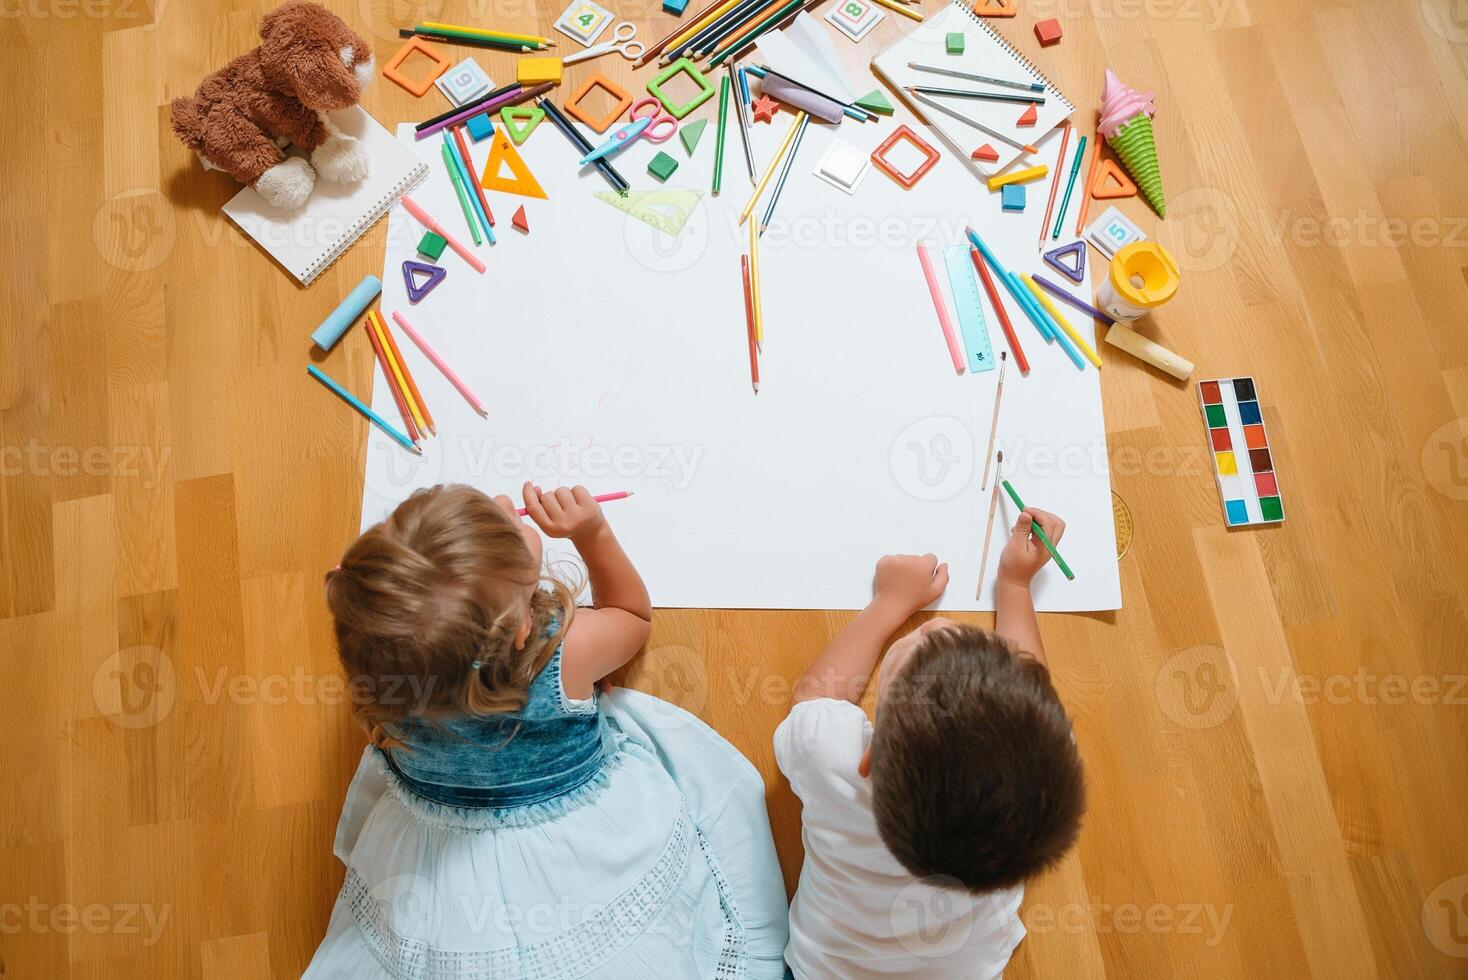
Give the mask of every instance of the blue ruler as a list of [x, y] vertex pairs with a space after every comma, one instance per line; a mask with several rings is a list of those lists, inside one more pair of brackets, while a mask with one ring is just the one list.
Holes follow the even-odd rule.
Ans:
[[969, 373], [994, 370], [995, 360], [968, 244], [945, 247], [944, 255], [951, 291], [967, 353]]

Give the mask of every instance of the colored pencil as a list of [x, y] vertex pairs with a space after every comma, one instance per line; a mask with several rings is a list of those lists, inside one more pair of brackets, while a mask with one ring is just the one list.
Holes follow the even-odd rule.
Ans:
[[416, 26], [432, 30], [444, 30], [520, 42], [533, 45], [555, 47], [555, 43], [550, 37], [492, 30], [438, 22], [425, 22]]
[[419, 455], [423, 452], [408, 437], [397, 430], [335, 381], [321, 371], [314, 365], [307, 365], [307, 372], [366, 418], [375, 424], [405, 448]]
[[[749, 177], [752, 182], [755, 178], [755, 171], [749, 129], [749, 124], [746, 101], [736, 99], [736, 113], [744, 155]], [[734, 77], [735, 67], [733, 63], [728, 63], [727, 72], [732, 84]]]
[[402, 354], [391, 331], [377, 310], [372, 310], [370, 315], [376, 323], [388, 347], [388, 352], [407, 385], [407, 391], [430, 433], [436, 436], [436, 425], [428, 405], [423, 397], [409, 366]]
[[665, 64], [685, 55], [696, 57], [699, 53], [707, 50], [745, 22], [747, 18], [755, 14], [771, 0], [740, 0], [697, 30], [686, 35], [663, 53], [661, 60]]
[[380, 319], [369, 314], [369, 321], [381, 344], [393, 377], [420, 434], [425, 438], [430, 434], [430, 428], [421, 406], [416, 400], [405, 370], [395, 354], [395, 350], [383, 324]]
[[761, 25], [767, 17], [783, 3], [787, 6], [801, 0], [749, 0], [733, 11], [714, 30], [708, 31], [695, 43], [688, 46], [687, 50], [691, 57], [700, 58], [707, 56], [722, 45], [732, 45]]
[[475, 192], [478, 183], [474, 178], [470, 169], [459, 153], [452, 134], [455, 130], [451, 127], [442, 131], [442, 138], [447, 156], [458, 173], [475, 220], [484, 231], [491, 244], [495, 242], [494, 233], [485, 213], [481, 211], [480, 199]]
[[1032, 274], [1033, 280], [1044, 289], [1063, 301], [1068, 303], [1084, 313], [1108, 326], [1113, 324], [1112, 319], [1099, 309], [1075, 297], [1058, 285], [1038, 274]]
[[753, 313], [756, 349], [762, 352], [764, 336], [759, 271], [758, 236], [756, 227], [751, 223], [749, 227], [749, 254], [751, 293], [751, 304]]
[[484, 229], [491, 244], [495, 243], [496, 239], [493, 230], [494, 218], [483, 189], [476, 177], [472, 156], [465, 138], [463, 126], [451, 127], [460, 157], [465, 166], [469, 182], [474, 191], [480, 206], [480, 211], [485, 219]]
[[486, 268], [484, 263], [472, 252], [420, 206], [405, 194], [400, 197], [400, 203], [420, 224], [444, 238], [449, 247], [479, 273], [484, 273]]
[[481, 245], [483, 240], [477, 224], [475, 212], [469, 201], [464, 183], [448, 146], [444, 143], [441, 147], [442, 160], [450, 177], [472, 238], [476, 246]]
[[[987, 562], [987, 556], [989, 552], [1000, 487], [997, 481], [992, 490], [980, 563], [978, 584], [976, 588], [975, 599], [981, 598]], [[1002, 465], [1003, 453], [1000, 449], [997, 454], [997, 464], [1002, 473]]]
[[759, 233], [762, 234], [769, 222], [779, 200], [810, 119], [808, 115], [803, 114], [789, 152], [785, 155], [780, 174], [759, 226]]
[[974, 229], [970, 226], [965, 229], [972, 245], [982, 253], [984, 259], [1028, 318], [1047, 342], [1052, 339], [1048, 321], [1038, 313], [1038, 307], [1029, 300], [1027, 292], [1003, 267]]
[[[545, 111], [546, 115], [554, 125], [583, 156], [594, 148], [589, 142], [548, 98], [537, 98], [537, 105]], [[631, 186], [605, 158], [598, 158], [594, 163], [595, 167], [615, 190], [624, 196]]]
[[1089, 210], [1091, 199], [1091, 193], [1102, 153], [1103, 145], [1099, 132], [1094, 143], [1094, 147], [1078, 212], [1078, 218], [1075, 230], [1075, 235], [1080, 236]]
[[708, 64], [708, 68], [713, 68], [726, 61], [736, 57], [757, 41], [761, 35], [779, 27], [782, 19], [788, 16], [792, 17], [810, 0], [789, 0], [791, 1], [762, 19], [757, 16], [724, 39], [724, 46], [715, 53]]
[[681, 24], [657, 42], [646, 48], [633, 64], [633, 68], [640, 68], [659, 56], [668, 46], [699, 30], [709, 22], [737, 4], [740, 0], [715, 0], [687, 24]]
[[912, 86], [911, 90], [929, 95], [944, 95], [959, 98], [1026, 105], [1044, 103], [1046, 98], [1027, 95], [1016, 95], [932, 86]]
[[1022, 295], [1034, 314], [1042, 318], [1052, 339], [1058, 344], [1077, 368], [1084, 371], [1085, 362], [1072, 341], [1070, 334], [1064, 331], [1033, 293], [1034, 287], [1028, 284], [1013, 271], [1008, 274], [1018, 292]]
[[[634, 491], [618, 491], [594, 495], [592, 498], [596, 503], [603, 503], [625, 499], [633, 495]], [[529, 511], [525, 508], [517, 508], [517, 516], [526, 516]]]
[[430, 361], [464, 398], [477, 413], [483, 417], [487, 417], [487, 413], [479, 399], [468, 386], [437, 352], [400, 313], [394, 312], [391, 317]]
[[925, 17], [919, 12], [913, 10], [908, 7], [890, 0], [875, 0], [878, 4], [921, 23]]
[[747, 107], [751, 101], [750, 85], [748, 79], [748, 72], [746, 67], [741, 66], [736, 69], [736, 74], [740, 92], [738, 93]]
[[365, 331], [373, 348], [376, 359], [398, 410], [405, 429], [410, 438], [416, 445], [422, 436], [410, 407], [405, 394], [399, 386], [387, 356], [386, 350], [376, 329], [375, 324], [369, 314], [365, 327]]
[[720, 78], [719, 108], [718, 108], [714, 165], [712, 181], [712, 194], [716, 196], [720, 194], [729, 96], [730, 80], [726, 75]]
[[909, 87], [905, 90], [916, 100], [965, 124], [1004, 144], [1028, 153], [1039, 152], [1035, 146], [1022, 143], [1002, 133], [984, 125], [964, 115]]
[[986, 455], [986, 461], [981, 490], [987, 487], [990, 474], [990, 465], [993, 460], [1005, 374], [1007, 367], [1007, 352], [1001, 352], [1001, 367], [998, 380], [991, 424], [991, 428]]
[[1083, 134], [1079, 140], [1074, 160], [1070, 172], [1065, 192], [1062, 198], [1051, 238], [1057, 239], [1064, 220], [1064, 215], [1069, 203], [1085, 151], [1087, 137]]
[[1015, 356], [1017, 364], [1022, 374], [1029, 374], [1029, 364], [1001, 300], [995, 288], [986, 264], [977, 249], [970, 245], [971, 258], [1003, 330], [1010, 348]]
[[765, 171], [757, 183], [749, 199], [740, 214], [739, 223], [743, 224], [749, 217], [753, 209], [775, 171], [782, 158], [790, 147], [796, 134], [801, 128], [808, 115], [804, 110], [800, 110], [792, 122]]
[[[1068, 580], [1074, 580], [1075, 575], [1059, 553], [1056, 547], [1039, 523], [1035, 520], [1032, 524], [1032, 532], [1049, 553]], [[1008, 495], [1016, 506], [1023, 512], [1025, 506], [1009, 480], [1002, 480], [1001, 484]]]
[[913, 62], [909, 62], [907, 68], [931, 73], [1026, 91], [1045, 92], [1045, 86], [1040, 83], [1010, 81], [983, 75], [953, 69]]
[[419, 27], [399, 29], [399, 37], [417, 37], [445, 44], [520, 53], [527, 53], [538, 48], [518, 42], [512, 42], [452, 32], [430, 30]]
[[743, 289], [745, 304], [748, 346], [752, 387], [756, 396], [759, 390], [759, 375], [757, 341], [753, 311], [753, 301], [748, 256], [741, 254], [741, 262]]
[[940, 324], [956, 373], [962, 375], [966, 368], [964, 355], [947, 308], [925, 244], [918, 241], [917, 251], [926, 281], [930, 291]]
[[1021, 277], [1050, 316], [1091, 363], [1099, 369], [1102, 365], [1101, 359], [1093, 348], [1057, 309], [1051, 299], [1041, 290], [1028, 273], [1020, 273]]
[[1067, 122], [1063, 129], [1060, 147], [1053, 173], [1048, 201], [1044, 219], [1040, 229], [1039, 243], [1042, 247], [1046, 239], [1045, 228], [1049, 226], [1059, 185], [1059, 174], [1064, 158], [1071, 132], [1071, 125]]
[[439, 122], [443, 122], [467, 110], [476, 108], [512, 90], [520, 89], [519, 83], [515, 82], [497, 89], [461, 105], [455, 106], [438, 115], [423, 121], [415, 125], [415, 131], [420, 131]]
[[420, 140], [450, 125], [464, 121], [473, 116], [483, 113], [487, 113], [505, 106], [514, 105], [549, 92], [553, 85], [548, 82], [525, 88], [518, 86], [480, 104], [460, 108], [449, 116], [424, 125], [422, 129], [415, 129], [415, 139]]

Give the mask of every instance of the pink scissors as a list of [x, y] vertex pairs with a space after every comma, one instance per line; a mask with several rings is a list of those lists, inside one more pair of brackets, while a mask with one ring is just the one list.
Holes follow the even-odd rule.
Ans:
[[[628, 118], [633, 122], [645, 118], [651, 120], [641, 134], [648, 142], [660, 144], [673, 136], [677, 128], [677, 121], [672, 115], [663, 113], [661, 104], [657, 98], [647, 97], [635, 103], [631, 108]], [[652, 112], [639, 117], [639, 111], [648, 106], [652, 107]], [[658, 126], [665, 126], [664, 130], [658, 130]]]

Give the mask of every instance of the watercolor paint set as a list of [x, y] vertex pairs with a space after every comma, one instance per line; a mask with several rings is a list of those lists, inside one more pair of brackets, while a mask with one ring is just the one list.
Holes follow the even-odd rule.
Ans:
[[1263, 420], [1255, 382], [1250, 376], [1206, 381], [1199, 382], [1200, 407], [1206, 423], [1215, 472], [1227, 524], [1231, 527], [1280, 523], [1285, 517], [1274, 464], [1274, 455]]

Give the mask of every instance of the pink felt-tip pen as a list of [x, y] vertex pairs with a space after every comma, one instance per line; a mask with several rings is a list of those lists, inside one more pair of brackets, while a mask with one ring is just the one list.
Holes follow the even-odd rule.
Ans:
[[[602, 503], [624, 499], [629, 497], [634, 493], [631, 491], [617, 491], [602, 494], [594, 495], [593, 500], [598, 503]], [[517, 508], [517, 516], [526, 516], [528, 512], [526, 508]]]

